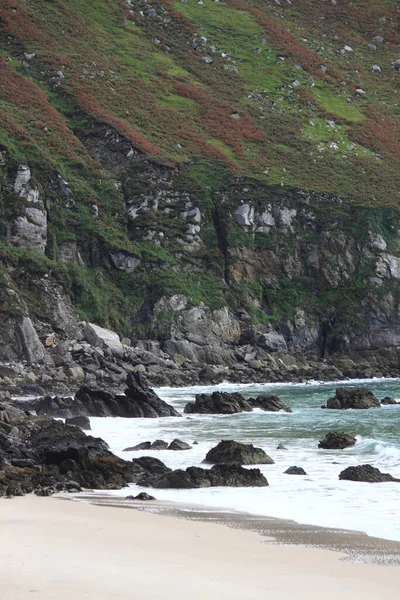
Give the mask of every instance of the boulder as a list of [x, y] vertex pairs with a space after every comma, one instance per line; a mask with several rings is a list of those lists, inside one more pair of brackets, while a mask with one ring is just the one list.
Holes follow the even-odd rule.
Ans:
[[339, 480], [347, 480], [361, 482], [377, 483], [386, 482], [400, 482], [400, 479], [396, 479], [391, 475], [387, 473], [383, 473], [378, 469], [368, 464], [362, 465], [349, 467], [342, 471], [339, 475]]
[[164, 450], [168, 448], [168, 443], [163, 440], [157, 440], [151, 444], [150, 449], [153, 450]]
[[29, 363], [34, 363], [42, 361], [45, 356], [45, 350], [41, 342], [30, 318], [28, 317], [22, 317], [17, 326], [17, 332], [21, 346], [22, 346], [25, 358]]
[[156, 458], [147, 456], [144, 456], [136, 459], [132, 459], [132, 465], [134, 472], [133, 477], [131, 481], [140, 485], [147, 486], [151, 486], [151, 482], [155, 481], [160, 478], [168, 474], [173, 471], [163, 463], [163, 462]]
[[372, 392], [364, 388], [352, 389], [338, 388], [334, 397], [329, 399], [326, 405], [328, 409], [360, 409], [379, 408], [380, 404], [379, 402]]
[[86, 323], [84, 330], [84, 334], [88, 342], [93, 346], [103, 349], [109, 349], [112, 353], [118, 356], [123, 356], [124, 350], [118, 334], [110, 330], [103, 328], [92, 323]]
[[280, 411], [291, 413], [293, 412], [291, 408], [286, 405], [279, 397], [272, 395], [260, 395], [255, 398], [248, 399], [248, 402], [252, 408], [259, 408], [265, 411], [277, 412]]
[[286, 448], [282, 443], [279, 443], [277, 447], [277, 450], [287, 450], [287, 446]]
[[307, 475], [307, 474], [303, 468], [295, 466], [291, 466], [284, 472], [285, 474], [296, 475]]
[[261, 448], [257, 448], [250, 444], [241, 443], [231, 440], [223, 440], [215, 447], [208, 452], [205, 458], [204, 462], [216, 464], [236, 464], [243, 465], [266, 464], [274, 464], [274, 461]]
[[187, 450], [192, 449], [192, 446], [191, 446], [187, 443], [178, 439], [174, 439], [168, 446], [168, 450], [178, 451], [181, 450]]
[[131, 495], [126, 497], [125, 499], [128, 500], [136, 500], [145, 501], [156, 500], [156, 498], [152, 496], [145, 492], [140, 492], [137, 496], [133, 496]]
[[400, 404], [400, 403], [393, 399], [393, 398], [390, 397], [386, 397], [381, 400], [381, 405], [395, 405]]
[[83, 430], [91, 430], [91, 426], [89, 418], [85, 416], [77, 416], [75, 417], [67, 418], [65, 422], [66, 424], [71, 425], [77, 426]]
[[[186, 489], [218, 486], [239, 487], [258, 487], [267, 486], [268, 482], [259, 469], [246, 469], [239, 465], [222, 465], [215, 465], [208, 470], [197, 467], [190, 467], [185, 470], [179, 469], [171, 472], [166, 475], [156, 479], [151, 479], [148, 483], [151, 487], [158, 488], [182, 488]], [[139, 486], [142, 483], [138, 482]]]
[[211, 395], [203, 394], [196, 395], [195, 402], [191, 402], [186, 405], [184, 409], [184, 413], [209, 414], [233, 414], [245, 411], [249, 412], [253, 409], [240, 393], [235, 393], [221, 392], [215, 391]]
[[324, 449], [344, 449], [348, 447], [354, 446], [356, 443], [356, 438], [348, 433], [329, 432], [324, 439], [320, 441], [318, 447]]

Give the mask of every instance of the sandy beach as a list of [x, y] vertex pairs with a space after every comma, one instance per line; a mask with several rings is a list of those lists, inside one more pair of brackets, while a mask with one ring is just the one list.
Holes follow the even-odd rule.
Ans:
[[265, 539], [256, 533], [234, 529], [211, 523], [189, 521], [132, 510], [94, 505], [57, 499], [28, 496], [0, 502], [0, 524], [2, 536], [0, 551], [0, 600], [23, 600], [36, 597], [42, 600], [119, 599], [145, 598], [150, 599], [199, 600], [236, 599], [245, 600], [270, 599], [274, 600], [303, 599], [311, 600], [319, 598], [348, 600], [358, 597], [368, 600], [397, 600], [400, 577], [400, 567], [348, 563], [340, 561], [341, 555], [327, 550], [265, 544]]

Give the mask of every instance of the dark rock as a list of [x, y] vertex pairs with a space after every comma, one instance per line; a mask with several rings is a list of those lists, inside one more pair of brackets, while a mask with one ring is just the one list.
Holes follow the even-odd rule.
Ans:
[[205, 458], [204, 462], [218, 464], [222, 463], [227, 464], [251, 465], [258, 464], [274, 464], [274, 462], [261, 448], [257, 448], [250, 444], [245, 444], [230, 440], [223, 440], [215, 447], [208, 452]]
[[380, 404], [372, 392], [364, 388], [352, 389], [338, 388], [336, 391], [335, 397], [331, 398], [327, 401], [327, 409], [360, 409], [379, 408]]
[[354, 446], [356, 443], [356, 438], [348, 433], [329, 432], [324, 439], [320, 441], [318, 447], [324, 449], [344, 449], [348, 447]]
[[184, 409], [184, 413], [209, 414], [233, 414], [245, 411], [249, 412], [253, 409], [240, 393], [233, 393], [221, 392], [215, 391], [211, 395], [203, 394], [196, 395], [195, 402], [191, 402], [186, 405]]
[[66, 424], [76, 426], [82, 429], [83, 430], [91, 430], [90, 420], [88, 417], [84, 416], [77, 416], [75, 417], [67, 418], [65, 422]]
[[22, 459], [12, 458], [11, 461], [11, 465], [15, 467], [22, 468], [30, 468], [35, 466], [35, 464], [34, 460], [30, 459]]
[[152, 444], [151, 443], [150, 441], [146, 441], [138, 444], [132, 447], [128, 447], [123, 450], [124, 451], [137, 451], [146, 450], [150, 449]]
[[255, 398], [249, 398], [248, 402], [252, 408], [259, 408], [265, 411], [275, 412], [280, 411], [291, 413], [293, 412], [291, 408], [286, 405], [278, 396], [270, 395], [260, 395]]
[[400, 482], [400, 479], [395, 479], [392, 475], [383, 473], [378, 469], [368, 464], [350, 467], [349, 467], [342, 471], [339, 475], [339, 480], [346, 480], [362, 482], [378, 483], [383, 482]]
[[393, 398], [390, 397], [386, 397], [381, 400], [381, 405], [395, 405], [400, 404], [400, 403], [393, 399]]
[[307, 474], [303, 468], [295, 466], [291, 466], [284, 472], [285, 474], [296, 475], [307, 475]]
[[178, 439], [174, 439], [168, 446], [168, 450], [178, 451], [181, 450], [187, 450], [192, 449], [192, 446], [191, 446], [187, 443]]
[[246, 469], [238, 465], [222, 465], [215, 465], [209, 470], [196, 467], [190, 467], [185, 470], [180, 469], [173, 471], [162, 477], [157, 479], [152, 479], [146, 484], [156, 488], [181, 488], [185, 489], [218, 486], [241, 487], [259, 487], [269, 485], [266, 479], [261, 473], [259, 469]]
[[151, 444], [150, 449], [153, 450], [164, 450], [168, 448], [168, 443], [163, 440], [157, 440]]
[[134, 474], [131, 481], [140, 485], [146, 486], [151, 485], [151, 482], [156, 480], [161, 477], [173, 471], [157, 458], [144, 456], [137, 459], [132, 459], [132, 465], [134, 472]]
[[287, 448], [281, 443], [277, 446], [277, 450], [287, 450]]
[[133, 496], [131, 495], [126, 497], [125, 499], [130, 500], [138, 500], [145, 501], [156, 500], [156, 498], [152, 496], [145, 492], [140, 492], [137, 496]]

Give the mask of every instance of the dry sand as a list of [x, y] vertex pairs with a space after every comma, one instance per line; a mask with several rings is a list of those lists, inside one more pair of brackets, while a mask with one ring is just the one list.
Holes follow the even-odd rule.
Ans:
[[229, 528], [210, 523], [189, 521], [131, 510], [32, 496], [0, 501], [0, 600], [26, 600], [33, 597], [42, 600], [120, 599], [145, 600], [259, 600], [318, 600], [322, 597], [326, 600], [398, 600], [400, 593], [400, 568], [392, 566], [375, 566], [342, 562], [338, 553], [320, 549], [267, 545], [257, 533]]

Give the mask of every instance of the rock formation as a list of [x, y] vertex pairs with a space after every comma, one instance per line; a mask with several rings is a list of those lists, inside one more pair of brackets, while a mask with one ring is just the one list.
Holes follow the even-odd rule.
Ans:
[[329, 432], [324, 439], [319, 442], [318, 448], [327, 449], [344, 449], [348, 447], [354, 446], [356, 443], [356, 438], [348, 433]]
[[338, 388], [336, 391], [335, 397], [328, 399], [326, 407], [329, 409], [360, 409], [379, 408], [380, 404], [372, 392], [364, 388], [352, 389]]
[[352, 467], [348, 467], [339, 474], [339, 480], [348, 480], [353, 481], [374, 483], [391, 482], [400, 482], [400, 479], [396, 479], [391, 474], [383, 473], [378, 469], [368, 464], [364, 464], [366, 465], [361, 465]]
[[274, 461], [261, 448], [257, 448], [250, 444], [245, 444], [230, 440], [223, 440], [215, 447], [210, 450], [205, 457], [204, 462], [214, 464], [233, 464], [244, 465], [267, 464], [274, 464]]

